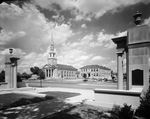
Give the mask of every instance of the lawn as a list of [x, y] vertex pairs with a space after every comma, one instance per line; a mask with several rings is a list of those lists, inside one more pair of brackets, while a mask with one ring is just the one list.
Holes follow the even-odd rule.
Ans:
[[56, 113], [52, 115], [50, 115], [42, 119], [107, 119], [107, 113], [108, 109], [105, 109], [100, 107], [90, 106], [92, 105], [78, 104], [80, 105], [73, 106], [67, 109], [60, 112]]
[[0, 97], [0, 110], [3, 106], [7, 106], [17, 101], [22, 98], [26, 98], [29, 99], [34, 98], [34, 96], [28, 95], [19, 94], [15, 93], [8, 93], [6, 94], [1, 94]]
[[21, 94], [13, 93], [1, 94], [0, 97], [0, 109], [5, 109], [7, 108], [20, 106], [30, 104], [39, 102], [53, 99], [64, 99], [75, 96], [80, 95], [79, 93], [75, 93], [61, 92], [53, 91], [55, 92], [42, 92], [42, 94], [46, 94], [46, 97], [37, 97], [30, 95]]

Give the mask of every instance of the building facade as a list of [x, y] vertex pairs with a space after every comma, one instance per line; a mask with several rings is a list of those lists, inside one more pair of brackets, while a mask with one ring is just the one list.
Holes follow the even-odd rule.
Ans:
[[83, 78], [89, 78], [104, 79], [111, 80], [111, 69], [107, 68], [103, 66], [95, 65], [86, 65], [88, 66], [81, 67], [80, 70], [80, 76]]
[[57, 64], [56, 52], [54, 50], [54, 43], [53, 38], [52, 36], [50, 43], [49, 55], [47, 59], [48, 62], [47, 63], [43, 68], [45, 73], [45, 77], [46, 79], [55, 78], [70, 78], [68, 79], [73, 78], [77, 78], [77, 69], [72, 66], [68, 65], [61, 64]]

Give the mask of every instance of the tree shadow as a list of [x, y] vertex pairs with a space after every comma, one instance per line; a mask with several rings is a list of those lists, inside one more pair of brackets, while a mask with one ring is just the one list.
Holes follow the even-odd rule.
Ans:
[[53, 98], [55, 99], [45, 101], [38, 103], [27, 105], [22, 106], [18, 107], [11, 108], [4, 110], [0, 110], [0, 117], [7, 117], [7, 119], [17, 119], [15, 118], [24, 119], [40, 119], [45, 117], [49, 115], [53, 115], [55, 113], [60, 112], [60, 111], [72, 106], [73, 105], [64, 102], [64, 100], [56, 98]]
[[70, 107], [66, 109], [61, 111], [48, 116], [41, 119], [82, 119], [79, 113], [71, 113], [72, 110], [76, 108], [76, 106], [70, 106]]

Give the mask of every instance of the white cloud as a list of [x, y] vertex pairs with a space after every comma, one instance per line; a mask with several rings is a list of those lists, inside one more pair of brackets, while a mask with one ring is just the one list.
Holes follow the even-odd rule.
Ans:
[[105, 30], [101, 31], [98, 35], [97, 42], [91, 44], [91, 46], [94, 46], [92, 47], [97, 46], [102, 46], [109, 49], [116, 47], [115, 43], [113, 43], [113, 41], [111, 39], [116, 37], [127, 36], [127, 32], [126, 31], [122, 32], [118, 32], [115, 36], [115, 34], [105, 34], [104, 31]]
[[82, 28], [86, 28], [86, 24], [82, 24], [81, 26]]
[[79, 46], [74, 47], [66, 45], [64, 45], [61, 49], [61, 50], [58, 54], [58, 63], [64, 64], [68, 64], [76, 67], [77, 68], [78, 68], [84, 65], [84, 63], [85, 63], [93, 56], [92, 54], [88, 54], [84, 49], [83, 47], [83, 49]]
[[57, 44], [62, 44], [66, 41], [69, 40], [67, 39], [73, 35], [73, 34], [72, 30], [71, 30], [69, 25], [65, 24], [61, 24], [61, 25], [58, 26], [58, 25], [55, 26], [53, 30], [53, 37], [56, 45]]
[[150, 17], [144, 20], [144, 24], [148, 25], [149, 27], [150, 25]]
[[[45, 17], [34, 5], [30, 4], [23, 4], [25, 5], [21, 8], [18, 6], [14, 4], [11, 4], [9, 5], [5, 3], [1, 4], [0, 5], [0, 25], [3, 29], [0, 34], [1, 40], [0, 38], [0, 43], [5, 45], [6, 48], [10, 47], [19, 48], [29, 51], [37, 51], [40, 49], [38, 48], [48, 44], [51, 38], [52, 25], [53, 27], [54, 23], [49, 21], [45, 18]], [[59, 26], [56, 22], [55, 24], [56, 24], [53, 30], [54, 38], [56, 44], [60, 44], [66, 41], [72, 35], [73, 35], [71, 28], [70, 30], [70, 25], [64, 24], [60, 24]]]
[[107, 59], [101, 56], [95, 56], [90, 60], [93, 61], [102, 60]]
[[111, 39], [116, 36], [112, 35], [114, 34], [104, 34], [103, 30], [102, 33], [101, 31], [98, 35], [98, 37], [97, 41], [99, 45], [107, 48], [111, 48], [115, 47], [115, 45]]

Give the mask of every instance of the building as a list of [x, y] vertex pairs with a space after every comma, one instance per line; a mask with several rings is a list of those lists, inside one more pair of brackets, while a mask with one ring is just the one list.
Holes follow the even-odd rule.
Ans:
[[70, 78], [68, 79], [73, 78], [77, 78], [77, 69], [72, 66], [63, 64], [57, 64], [56, 52], [54, 50], [54, 45], [53, 36], [52, 36], [50, 44], [50, 47], [49, 56], [47, 60], [49, 62], [43, 67], [45, 74], [46, 79], [55, 78]]
[[81, 67], [80, 70], [80, 76], [83, 78], [91, 78], [102, 79], [106, 79], [111, 80], [111, 69], [108, 68], [103, 66], [95, 65], [86, 65], [88, 66]]

